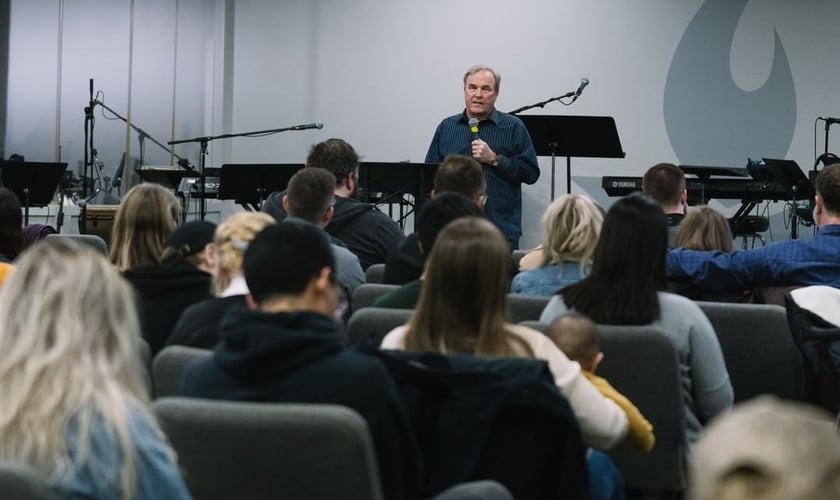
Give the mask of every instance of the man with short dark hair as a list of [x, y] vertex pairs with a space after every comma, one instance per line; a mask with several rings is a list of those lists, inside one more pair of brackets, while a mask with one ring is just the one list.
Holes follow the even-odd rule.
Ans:
[[[461, 194], [473, 200], [478, 207], [483, 209], [487, 198], [485, 194], [486, 183], [483, 170], [479, 162], [471, 157], [453, 154], [447, 156], [437, 169], [433, 182], [431, 198], [445, 192], [453, 192]], [[418, 233], [414, 232], [406, 237], [388, 256], [386, 263], [384, 282], [388, 284], [404, 284], [418, 279], [422, 273], [427, 253], [420, 251]]]
[[[424, 257], [429, 255], [438, 235], [446, 225], [458, 218], [470, 216], [483, 217], [483, 213], [475, 201], [459, 193], [445, 192], [434, 197], [424, 206], [418, 217], [417, 230], [418, 250]], [[384, 295], [374, 302], [374, 307], [401, 308], [414, 308], [418, 299], [422, 285], [422, 275], [417, 278], [408, 282], [398, 289]]]
[[815, 197], [814, 220], [819, 229], [813, 239], [801, 240], [790, 240], [760, 248], [729, 253], [671, 249], [667, 255], [667, 271], [672, 281], [687, 281], [701, 290], [713, 292], [745, 290], [759, 286], [795, 286], [826, 285], [840, 288], [840, 164], [832, 164], [820, 171], [815, 182], [816, 193]]
[[498, 111], [494, 106], [499, 93], [501, 76], [489, 66], [476, 65], [469, 68], [463, 78], [465, 108], [462, 112], [444, 119], [437, 127], [425, 159], [426, 163], [439, 163], [448, 155], [454, 153], [471, 156], [481, 163], [487, 180], [488, 201], [484, 207], [486, 215], [503, 233], [513, 249], [517, 249], [521, 233], [522, 194], [521, 183], [533, 184], [538, 180], [540, 173], [534, 146], [526, 128], [518, 117]]
[[673, 247], [681, 222], [685, 216], [687, 204], [687, 193], [685, 176], [681, 169], [670, 163], [659, 163], [650, 168], [643, 176], [643, 192], [659, 203], [665, 213], [668, 226], [668, 239], [669, 247]]
[[[341, 139], [332, 138], [312, 146], [306, 161], [306, 167], [325, 169], [335, 175], [335, 193], [336, 199], [333, 218], [325, 229], [331, 235], [339, 240], [358, 257], [363, 270], [373, 264], [384, 263], [389, 252], [404, 239], [405, 234], [397, 223], [374, 206], [354, 199], [357, 191], [357, 173], [359, 162], [359, 156], [351, 145]], [[286, 213], [282, 206], [282, 198], [285, 193], [275, 192], [268, 196], [262, 210], [271, 215], [280, 223], [285, 219]]]
[[[323, 169], [315, 168], [304, 168], [295, 173], [288, 183], [287, 191], [282, 200], [282, 206], [288, 216], [301, 219], [311, 223], [321, 228], [327, 227], [334, 215], [334, 205], [336, 201], [334, 194], [335, 188], [335, 177], [329, 172]], [[333, 241], [332, 246], [336, 264], [336, 277], [349, 299], [356, 288], [365, 282], [365, 275], [360, 265], [358, 257], [346, 248], [337, 244]]]
[[250, 310], [231, 310], [221, 324], [221, 340], [211, 356], [187, 367], [183, 382], [183, 391], [185, 396], [227, 400], [337, 404], [353, 408], [368, 422], [376, 451], [385, 498], [413, 498], [420, 487], [419, 466], [410, 429], [403, 414], [397, 389], [385, 367], [376, 359], [346, 348], [344, 331], [333, 317], [339, 298], [334, 272], [334, 258], [330, 244], [320, 229], [304, 221], [290, 220], [282, 224], [268, 226], [251, 242], [244, 254], [243, 269], [250, 294], [247, 299]]

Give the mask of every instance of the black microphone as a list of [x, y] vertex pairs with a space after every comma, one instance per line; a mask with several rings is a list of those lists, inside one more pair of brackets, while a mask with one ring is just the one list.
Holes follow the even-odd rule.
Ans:
[[585, 77], [581, 79], [581, 82], [579, 86], [574, 95], [575, 99], [579, 97], [582, 93], [585, 87], [590, 83], [588, 78], [586, 77]]
[[479, 139], [479, 135], [478, 134], [479, 130], [478, 126], [479, 122], [475, 117], [469, 119], [468, 123], [473, 141]]
[[818, 117], [819, 120], [821, 120], [825, 121], [827, 125], [835, 124], [836, 123], [840, 123], [840, 118], [828, 117]]
[[319, 122], [315, 122], [315, 123], [300, 125], [295, 126], [291, 127], [291, 130], [297, 130], [318, 129], [322, 129], [323, 127], [323, 123]]

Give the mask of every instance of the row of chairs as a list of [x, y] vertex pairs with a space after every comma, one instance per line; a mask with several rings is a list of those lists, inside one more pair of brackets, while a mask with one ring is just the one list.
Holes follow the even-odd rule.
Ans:
[[[801, 354], [792, 338], [784, 307], [767, 304], [746, 304], [711, 302], [697, 302], [712, 324], [717, 334], [735, 391], [735, 401], [740, 402], [762, 394], [772, 394], [785, 399], [802, 400], [804, 396], [804, 374]], [[354, 313], [348, 323], [348, 336], [351, 341], [356, 342], [366, 339], [378, 343], [389, 330], [406, 322], [411, 312], [389, 312], [385, 310], [367, 311], [377, 298], [397, 288], [397, 285], [365, 284], [356, 289], [352, 301]], [[508, 294], [507, 303], [507, 319], [514, 323], [538, 320], [550, 298], [542, 297]]]

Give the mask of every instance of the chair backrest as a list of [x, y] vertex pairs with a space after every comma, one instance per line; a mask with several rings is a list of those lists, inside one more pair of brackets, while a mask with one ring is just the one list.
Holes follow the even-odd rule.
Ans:
[[254, 500], [283, 498], [349, 500], [377, 500], [382, 498], [375, 455], [367, 424], [359, 414], [349, 408], [332, 405], [233, 402], [185, 398], [164, 398], [153, 402], [153, 408], [162, 428], [177, 454], [185, 480], [194, 497], [206, 500], [240, 498]]
[[348, 322], [347, 329], [348, 339], [350, 343], [358, 343], [364, 341], [369, 341], [377, 345], [381, 342], [382, 338], [392, 329], [407, 323], [411, 316], [414, 310], [402, 309], [393, 309], [370, 307], [355, 311]]
[[697, 302], [713, 325], [720, 343], [733, 388], [735, 404], [762, 394], [771, 394], [781, 398], [802, 401], [804, 397], [804, 372], [802, 356], [792, 337], [784, 307], [773, 305]]
[[365, 271], [366, 283], [380, 284], [384, 283], [385, 273], [385, 266], [384, 262], [379, 264], [374, 264], [368, 267]]
[[32, 467], [27, 464], [5, 461], [0, 461], [0, 490], [2, 498], [6, 500], [44, 500], [57, 499], [58, 497], [50, 488], [46, 479], [40, 476], [38, 472]]
[[137, 337], [137, 344], [138, 354], [143, 370], [143, 374], [148, 390], [149, 396], [153, 398], [153, 386], [151, 373], [152, 363], [152, 359], [151, 350], [147, 342], [141, 337]]
[[551, 297], [535, 296], [516, 294], [507, 294], [507, 319], [512, 323], [519, 323], [525, 321], [535, 321], [539, 320], [541, 314]]
[[185, 368], [194, 360], [211, 356], [213, 351], [178, 345], [173, 345], [165, 348], [156, 355], [152, 363], [153, 384], [154, 394], [156, 398], [182, 395], [181, 384]]
[[47, 238], [64, 238], [69, 239], [75, 242], [95, 249], [104, 255], [108, 256], [108, 246], [105, 240], [100, 236], [92, 234], [49, 234]]
[[378, 283], [371, 283], [369, 282], [361, 285], [354, 290], [351, 302], [352, 310], [357, 311], [363, 308], [371, 306], [378, 298], [399, 288], [399, 285], [394, 285]]
[[[649, 491], [683, 491], [686, 486], [686, 466], [685, 461], [683, 400], [678, 356], [675, 347], [661, 330], [647, 326], [598, 325], [601, 341], [601, 349], [606, 355], [598, 370], [598, 375], [603, 377], [634, 404], [653, 425], [656, 441], [654, 449], [648, 453], [643, 453], [625, 441], [608, 453], [620, 471], [628, 488]], [[536, 322], [522, 322], [527, 326], [545, 332], [548, 325]]]

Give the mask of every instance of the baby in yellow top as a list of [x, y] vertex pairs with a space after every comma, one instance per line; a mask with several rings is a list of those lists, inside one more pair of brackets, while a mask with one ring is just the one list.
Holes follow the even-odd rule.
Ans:
[[607, 380], [594, 374], [605, 355], [600, 350], [600, 338], [595, 324], [587, 317], [577, 313], [568, 313], [557, 318], [550, 324], [547, 334], [557, 346], [566, 354], [568, 358], [579, 363], [586, 378], [606, 397], [618, 404], [626, 412], [629, 423], [628, 439], [644, 451], [650, 451], [656, 443], [652, 425], [630, 401], [609, 384]]

